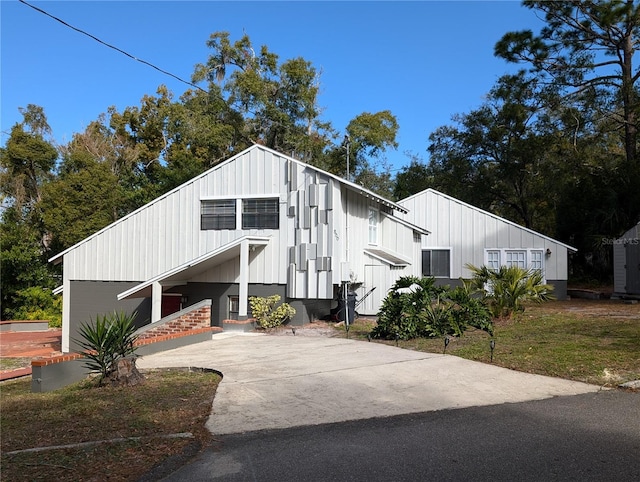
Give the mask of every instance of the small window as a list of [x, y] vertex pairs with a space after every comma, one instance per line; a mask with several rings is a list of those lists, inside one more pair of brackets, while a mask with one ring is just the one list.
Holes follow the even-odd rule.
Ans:
[[236, 230], [236, 199], [224, 199], [222, 200], [205, 200], [201, 201], [201, 230]]
[[438, 249], [431, 250], [422, 250], [422, 270], [423, 276], [428, 276], [448, 278], [450, 277], [450, 250], [446, 249], [438, 250]]
[[541, 271], [542, 273], [543, 267], [543, 252], [541, 251], [531, 251], [531, 269]]
[[229, 296], [228, 319], [233, 320], [238, 320], [239, 318], [239, 296], [235, 295], [230, 295], [232, 296]]
[[242, 229], [279, 229], [279, 201], [276, 197], [275, 199], [243, 199], [242, 222]]
[[378, 243], [378, 212], [375, 208], [369, 207], [369, 217], [368, 221], [369, 229], [369, 244], [374, 244], [374, 245]]
[[506, 260], [505, 264], [510, 267], [512, 266], [516, 266], [523, 269], [526, 269], [526, 251], [506, 251]]
[[498, 271], [500, 267], [500, 252], [498, 251], [488, 251], [487, 254], [487, 266], [490, 270], [494, 271]]

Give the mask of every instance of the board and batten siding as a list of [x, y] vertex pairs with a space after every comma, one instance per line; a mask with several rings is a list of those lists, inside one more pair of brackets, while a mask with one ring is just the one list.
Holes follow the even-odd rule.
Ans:
[[[261, 268], [252, 266], [252, 282], [265, 283], [286, 283], [286, 278], [286, 240], [281, 240], [279, 230], [215, 230], [201, 231], [200, 226], [200, 203], [202, 199], [223, 197], [238, 198], [249, 196], [279, 197], [281, 208], [286, 201], [285, 189], [286, 181], [286, 159], [266, 150], [254, 149], [219, 165], [137, 210], [70, 249], [64, 255], [64, 276], [70, 280], [137, 281], [149, 279], [216, 249], [247, 234], [273, 237], [260, 253], [264, 263]], [[233, 281], [237, 278], [236, 267], [226, 273], [216, 273], [217, 279]], [[285, 215], [281, 214], [281, 227], [285, 225]]]
[[404, 216], [408, 221], [432, 232], [429, 236], [423, 236], [422, 245], [424, 249], [451, 248], [451, 279], [466, 278], [470, 277], [470, 271], [464, 267], [468, 263], [479, 267], [486, 263], [485, 254], [487, 249], [548, 250], [552, 253], [545, 257], [545, 278], [552, 280], [566, 280], [568, 275], [567, 246], [559, 242], [434, 190], [430, 189], [398, 202], [410, 212]]
[[640, 265], [635, 264], [635, 258], [632, 260], [628, 259], [630, 250], [640, 250], [640, 223], [626, 231], [621, 237], [608, 241], [612, 243], [613, 257], [614, 295], [640, 294], [640, 280], [637, 279], [640, 277]]

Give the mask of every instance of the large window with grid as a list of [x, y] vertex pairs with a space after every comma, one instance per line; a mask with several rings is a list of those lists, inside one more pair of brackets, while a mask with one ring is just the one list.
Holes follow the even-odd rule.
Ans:
[[274, 198], [268, 199], [244, 199], [242, 203], [242, 229], [279, 229], [279, 199]]
[[431, 249], [422, 251], [422, 270], [423, 276], [428, 276], [448, 278], [450, 277], [450, 249]]
[[516, 266], [523, 269], [527, 269], [526, 256], [526, 251], [506, 251], [506, 257], [505, 264], [510, 267], [512, 266]]
[[201, 200], [201, 230], [236, 230], [236, 199], [222, 199], [220, 200]]

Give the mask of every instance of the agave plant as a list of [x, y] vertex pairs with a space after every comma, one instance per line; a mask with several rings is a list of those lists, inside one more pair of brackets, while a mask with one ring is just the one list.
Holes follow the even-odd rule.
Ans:
[[99, 374], [99, 385], [115, 371], [117, 362], [120, 359], [134, 354], [137, 348], [135, 342], [137, 338], [134, 322], [136, 314], [114, 313], [102, 316], [98, 315], [94, 322], [82, 324], [78, 331], [82, 339], [73, 339], [83, 349], [86, 360], [85, 367], [91, 371]]

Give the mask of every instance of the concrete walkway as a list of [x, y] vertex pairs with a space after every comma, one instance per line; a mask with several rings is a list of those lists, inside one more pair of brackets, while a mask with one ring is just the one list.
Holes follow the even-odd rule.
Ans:
[[136, 363], [140, 369], [190, 366], [216, 369], [225, 375], [218, 388], [207, 427], [212, 433], [217, 435], [381, 417], [438, 410], [518, 402], [599, 391], [600, 387], [566, 380], [522, 373], [449, 355], [423, 353], [381, 344], [337, 338], [224, 333], [214, 335], [212, 340], [182, 348], [143, 357]]

